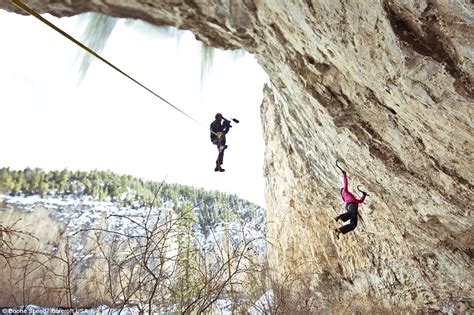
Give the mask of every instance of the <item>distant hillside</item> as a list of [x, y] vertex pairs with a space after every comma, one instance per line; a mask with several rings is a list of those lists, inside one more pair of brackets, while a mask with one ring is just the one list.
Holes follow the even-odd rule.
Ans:
[[236, 196], [180, 185], [145, 181], [129, 176], [121, 176], [108, 171], [72, 172], [67, 170], [47, 172], [37, 169], [13, 170], [1, 168], [0, 176], [0, 306], [21, 308], [26, 305], [67, 308], [96, 308], [101, 305], [120, 310], [132, 307], [138, 313], [174, 313], [202, 313], [225, 310], [229, 312], [246, 311], [267, 289], [262, 279], [266, 276], [265, 251], [266, 247], [264, 209]]
[[200, 229], [204, 233], [210, 227], [225, 219], [231, 221], [243, 221], [243, 223], [251, 223], [256, 230], [263, 231], [265, 227], [265, 212], [261, 207], [248, 201], [244, 200], [233, 194], [226, 194], [216, 191], [210, 191], [189, 186], [144, 180], [128, 175], [119, 175], [109, 171], [102, 171], [94, 170], [89, 172], [62, 170], [58, 170], [47, 172], [39, 168], [19, 170], [12, 170], [8, 168], [0, 168], [0, 194], [7, 194], [11, 196], [29, 196], [38, 195], [42, 197], [60, 197], [73, 196], [80, 199], [92, 198], [97, 201], [109, 201], [114, 203], [119, 207], [128, 207], [137, 208], [146, 206], [151, 207], [165, 207], [170, 208], [178, 212], [182, 209], [195, 209]]

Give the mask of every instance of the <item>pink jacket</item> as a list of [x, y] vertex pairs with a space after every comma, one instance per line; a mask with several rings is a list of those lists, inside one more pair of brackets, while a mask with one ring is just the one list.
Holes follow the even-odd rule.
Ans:
[[344, 185], [342, 193], [342, 197], [343, 201], [347, 203], [351, 203], [360, 204], [364, 202], [366, 196], [364, 195], [359, 199], [356, 198], [353, 194], [348, 191], [348, 181], [347, 176], [345, 173], [343, 178], [344, 182]]

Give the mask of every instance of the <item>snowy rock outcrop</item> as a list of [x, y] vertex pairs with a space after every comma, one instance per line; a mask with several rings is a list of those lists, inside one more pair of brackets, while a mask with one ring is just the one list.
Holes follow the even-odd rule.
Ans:
[[[349, 305], [352, 311], [375, 312], [433, 310], [446, 312], [472, 310], [474, 285], [473, 258], [474, 239], [473, 234], [473, 96], [474, 6], [467, 0], [413, 0], [344, 1], [330, 0], [282, 1], [278, 0], [125, 1], [117, 0], [47, 1], [31, 0], [27, 3], [41, 12], [48, 12], [58, 16], [67, 16], [94, 10], [113, 16], [137, 18], [160, 25], [170, 25], [193, 31], [199, 39], [213, 46], [227, 49], [242, 48], [254, 54], [273, 82], [265, 90], [262, 115], [266, 146], [266, 184], [268, 232], [274, 246], [270, 250], [270, 263], [283, 274], [294, 271], [310, 275], [308, 283], [313, 291], [307, 312], [345, 311]], [[363, 218], [355, 232], [335, 240], [331, 231], [336, 225], [333, 218], [344, 209], [338, 193], [342, 178], [333, 164], [337, 158], [347, 167], [351, 187], [361, 184], [372, 194], [361, 208]], [[7, 0], [0, 0], [0, 8], [18, 12]]]

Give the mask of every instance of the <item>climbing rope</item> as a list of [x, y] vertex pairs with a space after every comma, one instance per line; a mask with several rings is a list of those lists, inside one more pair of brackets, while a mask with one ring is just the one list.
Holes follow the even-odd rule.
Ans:
[[152, 90], [141, 83], [102, 57], [97, 53], [68, 34], [44, 18], [39, 14], [31, 8], [19, 0], [10, 0], [13, 4], [27, 13], [33, 16], [71, 41], [83, 49], [87, 52], [103, 62], [126, 77], [146, 90], [179, 112], [195, 122], [198, 123], [195, 119], [156, 93]]
[[438, 295], [434, 289], [425, 272], [422, 268], [421, 264], [417, 257], [414, 254], [412, 250], [408, 245], [407, 241], [405, 237], [405, 233], [402, 230], [398, 221], [398, 220], [393, 211], [390, 207], [388, 207], [391, 213], [395, 223], [395, 225], [401, 236], [404, 244], [411, 256], [410, 258], [415, 261], [415, 264], [417, 268], [423, 279], [431, 291], [435, 298], [439, 300], [439, 296]]
[[[132, 81], [152, 94], [159, 99], [196, 123], [198, 124], [200, 123], [188, 114], [162, 97], [152, 90], [129, 75], [116, 66], [111, 63], [90, 48], [83, 44], [67, 33], [44, 18], [39, 14], [35, 10], [28, 6], [20, 0], [11, 0], [12, 3], [19, 8], [29, 14], [33, 16], [68, 39], [81, 48], [106, 64]], [[231, 118], [232, 121], [239, 123], [239, 119]], [[211, 134], [217, 135], [218, 134], [209, 129]]]

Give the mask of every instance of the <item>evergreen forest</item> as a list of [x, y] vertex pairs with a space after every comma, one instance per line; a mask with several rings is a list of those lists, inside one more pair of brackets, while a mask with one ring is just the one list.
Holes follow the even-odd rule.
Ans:
[[164, 207], [171, 208], [177, 212], [194, 208], [200, 228], [203, 232], [224, 220], [246, 223], [250, 223], [259, 230], [264, 231], [264, 209], [257, 205], [245, 200], [241, 199], [235, 194], [227, 194], [178, 184], [145, 180], [128, 175], [119, 175], [109, 171], [92, 170], [88, 172], [84, 171], [56, 170], [47, 172], [39, 168], [26, 168], [22, 170], [15, 170], [5, 167], [0, 169], [0, 194], [15, 196], [29, 196], [38, 195], [42, 197], [92, 199], [98, 201], [107, 201], [116, 203], [120, 207]]

